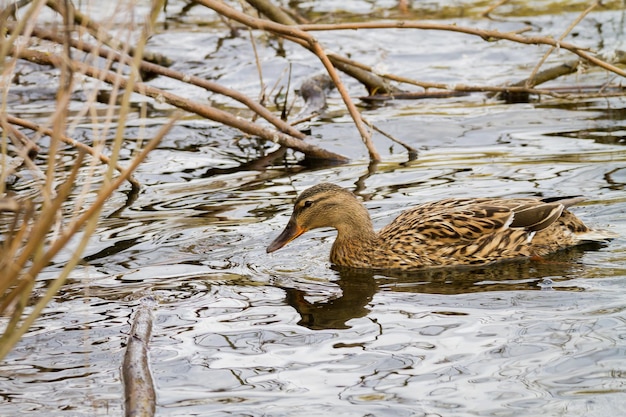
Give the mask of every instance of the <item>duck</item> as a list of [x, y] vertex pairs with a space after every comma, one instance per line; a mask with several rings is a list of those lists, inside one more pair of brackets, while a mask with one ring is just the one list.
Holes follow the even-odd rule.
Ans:
[[338, 232], [330, 253], [330, 263], [340, 267], [380, 270], [418, 270], [427, 268], [486, 265], [500, 261], [524, 258], [539, 258], [562, 249], [590, 242], [605, 242], [616, 236], [612, 232], [591, 229], [567, 209], [585, 199], [581, 197], [526, 198], [451, 198], [419, 204], [404, 211], [377, 233], [367, 209], [352, 192], [332, 183], [321, 183], [305, 190], [296, 198], [291, 216], [285, 228], [266, 248], [267, 253], [274, 252], [308, 231], [320, 228], [334, 228]]

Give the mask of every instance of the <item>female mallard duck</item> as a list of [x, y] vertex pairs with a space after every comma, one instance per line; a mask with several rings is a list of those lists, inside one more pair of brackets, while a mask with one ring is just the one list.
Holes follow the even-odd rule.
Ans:
[[534, 198], [471, 198], [449, 199], [421, 204], [405, 211], [376, 234], [367, 210], [351, 192], [333, 184], [323, 183], [303, 191], [296, 200], [293, 213], [285, 229], [267, 248], [268, 253], [275, 251], [309, 230], [324, 227], [337, 228], [338, 235], [331, 249], [330, 261], [337, 265], [357, 268], [406, 270], [433, 267], [465, 265], [482, 265], [502, 260], [545, 255], [570, 246], [592, 241], [605, 241], [615, 236], [608, 232], [591, 229], [565, 208], [584, 200], [578, 197], [538, 199]]

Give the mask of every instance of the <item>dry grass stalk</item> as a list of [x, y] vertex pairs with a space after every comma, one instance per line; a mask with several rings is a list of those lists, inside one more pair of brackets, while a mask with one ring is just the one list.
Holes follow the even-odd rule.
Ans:
[[[157, 145], [177, 120], [173, 117], [134, 157], [125, 169], [118, 165], [118, 152], [106, 158], [100, 152], [72, 140], [66, 128], [69, 124], [68, 105], [75, 78], [83, 68], [73, 65], [71, 44], [66, 40], [59, 66], [60, 71], [55, 110], [49, 121], [43, 126], [7, 115], [6, 100], [2, 104], [0, 123], [2, 130], [2, 172], [0, 186], [0, 209], [3, 221], [0, 248], [0, 315], [9, 316], [2, 329], [0, 340], [0, 359], [4, 357], [34, 322], [80, 260], [83, 251], [98, 222], [101, 208], [111, 195], [119, 189], [137, 167]], [[20, 148], [22, 157], [32, 167], [45, 173], [40, 181], [34, 183], [36, 190], [31, 197], [20, 196], [18, 191], [13, 198], [6, 195], [6, 180], [10, 174], [19, 174], [18, 168], [6, 165], [13, 151], [8, 145], [9, 136], [27, 146], [36, 142], [9, 124], [24, 126], [35, 131], [35, 137], [45, 134], [51, 137], [45, 153], [45, 165], [42, 169], [29, 159], [27, 148]], [[72, 254], [58, 275], [33, 295], [33, 290], [40, 287], [36, 277], [51, 263], [61, 250], [69, 250]], [[64, 142], [75, 146], [76, 155], [68, 172], [67, 167], [61, 165]], [[15, 56], [0, 55], [0, 61], [14, 62], [25, 49], [2, 43], [3, 53], [13, 52]], [[68, 210], [70, 200], [87, 201], [87, 192], [96, 187], [95, 197], [80, 210]], [[2, 74], [2, 93], [5, 98], [11, 86], [12, 72], [10, 64]], [[32, 2], [26, 13], [31, 26], [44, 2]], [[73, 24], [70, 11], [58, 5], [63, 17], [67, 39]], [[114, 149], [121, 149], [123, 142], [123, 122], [110, 146]], [[107, 166], [107, 179], [103, 182], [97, 172], [99, 160]], [[31, 33], [24, 21], [20, 19], [15, 23], [21, 30], [10, 35]], [[145, 33], [136, 47], [137, 55], [141, 55], [146, 38]], [[127, 97], [119, 108], [127, 114], [131, 104]], [[138, 79], [139, 65], [135, 62], [131, 78]], [[111, 111], [105, 124], [117, 120], [117, 116]], [[85, 182], [75, 196], [79, 178]], [[87, 152], [94, 157], [91, 164], [87, 164]], [[15, 45], [25, 45], [29, 38], [23, 35], [25, 40]], [[150, 18], [153, 22], [157, 15], [153, 10]], [[77, 241], [72, 247], [68, 246], [71, 240]], [[85, 107], [93, 106], [94, 102], [87, 102]], [[102, 122], [94, 119], [93, 125]], [[163, 7], [156, 2], [155, 7]]]

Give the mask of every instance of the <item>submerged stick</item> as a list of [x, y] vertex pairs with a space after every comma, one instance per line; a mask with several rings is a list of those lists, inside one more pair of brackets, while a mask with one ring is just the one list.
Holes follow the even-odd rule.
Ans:
[[152, 309], [153, 299], [143, 299], [134, 316], [122, 366], [122, 377], [124, 386], [125, 406], [125, 417], [150, 417], [154, 415], [156, 403], [156, 395], [152, 376], [149, 365], [148, 348], [152, 329], [153, 319]]

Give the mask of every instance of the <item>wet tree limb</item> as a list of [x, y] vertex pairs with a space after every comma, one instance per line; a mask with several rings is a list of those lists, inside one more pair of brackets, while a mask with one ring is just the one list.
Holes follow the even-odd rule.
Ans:
[[[384, 78], [377, 75], [373, 72], [364, 70], [355, 62], [350, 61], [339, 55], [327, 52], [327, 56], [335, 67], [363, 84], [366, 88], [369, 94], [392, 94], [401, 92], [400, 89], [389, 84]], [[272, 21], [285, 25], [297, 25], [296, 21], [279, 7], [275, 5], [269, 0], [245, 0], [261, 13], [268, 17]], [[307, 43], [303, 43], [303, 47], [307, 47]]]
[[[501, 93], [503, 98], [533, 94], [569, 98], [576, 95], [575, 91], [569, 92], [533, 88], [543, 80], [553, 76], [569, 73], [569, 62], [560, 67], [560, 71], [554, 70], [539, 72], [540, 62], [525, 84], [498, 86], [447, 85], [438, 83], [423, 83], [390, 74], [374, 74], [374, 69], [334, 54], [324, 52], [313, 38], [304, 36], [300, 31], [308, 32], [315, 31], [401, 28], [405, 29], [438, 30], [448, 31], [477, 36], [489, 42], [503, 40], [522, 44], [551, 46], [551, 50], [559, 48], [567, 50], [579, 56], [581, 60], [600, 67], [621, 76], [626, 76], [626, 71], [599, 57], [584, 48], [568, 42], [562, 42], [567, 32], [557, 39], [541, 36], [528, 36], [521, 34], [528, 29], [515, 32], [506, 32], [427, 22], [406, 21], [345, 23], [331, 24], [299, 24], [269, 0], [246, 0], [261, 13], [273, 20], [272, 22], [256, 18], [234, 10], [222, 2], [211, 0], [199, 0], [196, 2], [211, 8], [223, 16], [253, 28], [268, 31], [303, 46], [314, 52], [324, 64], [334, 82], [335, 80], [329, 65], [342, 70], [346, 68], [356, 69], [360, 75], [356, 78], [360, 80], [368, 75], [416, 85], [426, 88], [434, 88], [446, 90], [447, 94], [439, 94], [444, 97], [450, 94], [478, 91]], [[403, 97], [405, 93], [400, 90], [388, 94], [383, 91], [370, 91], [370, 95], [381, 99]], [[353, 114], [349, 103], [344, 96], [342, 86], [338, 84], [338, 89], [360, 132], [362, 132], [360, 121]], [[598, 4], [597, 0], [574, 21], [568, 30], [572, 28]], [[598, 94], [603, 97], [613, 95], [623, 95], [623, 91], [616, 91]], [[361, 134], [369, 150], [368, 135]], [[589, 97], [594, 95], [587, 92], [585, 96]]]
[[154, 415], [156, 406], [156, 394], [151, 371], [149, 365], [148, 348], [152, 330], [153, 320], [151, 302], [144, 301], [138, 306], [133, 319], [122, 366], [122, 377], [124, 385], [125, 417], [150, 417]]
[[[458, 84], [451, 85], [449, 84], [421, 81], [393, 74], [387, 74], [381, 75], [389, 80], [401, 83], [418, 86], [426, 90], [433, 89], [444, 91], [427, 95], [423, 93], [404, 92], [389, 94], [377, 93], [370, 96], [361, 97], [362, 100], [371, 101], [381, 100], [426, 98], [438, 98], [454, 96], [458, 93], [485, 92], [494, 94], [529, 94], [542, 95], [565, 99], [581, 96], [573, 92], [565, 93], [559, 92], [552, 89], [538, 89], [533, 87], [558, 77], [557, 73], [550, 69], [544, 75], [543, 71], [536, 75], [534, 83], [529, 86], [524, 82], [517, 82], [512, 84], [501, 86]], [[626, 65], [626, 52], [617, 50], [612, 58], [605, 61], [615, 64]], [[580, 63], [585, 61], [580, 59], [578, 60], [570, 61], [558, 66], [573, 67], [574, 71], [564, 72], [560, 75], [566, 75], [576, 71]], [[369, 73], [375, 70], [371, 67], [341, 56], [341, 60], [349, 61], [354, 65]], [[583, 97], [608, 97], [613, 94], [608, 93], [596, 94], [585, 93]], [[613, 95], [622, 96], [624, 92], [618, 92]], [[548, 77], [551, 72], [554, 76]]]
[[[347, 158], [306, 143], [299, 139], [304, 139], [306, 135], [276, 116], [266, 108], [242, 93], [202, 78], [185, 74], [150, 62], [143, 61], [139, 63], [141, 70], [173, 78], [237, 100], [274, 125], [280, 132], [275, 132], [269, 129], [237, 117], [227, 112], [211, 107], [192, 102], [176, 95], [142, 84], [133, 90], [139, 93], [161, 100], [162, 99], [170, 104], [239, 129], [247, 133], [252, 134], [304, 153], [308, 157], [314, 159], [326, 159], [345, 162]], [[70, 45], [87, 53], [93, 53], [104, 58], [127, 64], [130, 57], [121, 53], [104, 48], [97, 47], [71, 38]], [[25, 51], [22, 58], [50, 65], [59, 65], [59, 60], [50, 55]], [[64, 42], [64, 37], [35, 27], [32, 35], [59, 43]], [[86, 75], [97, 78], [102, 77], [103, 71], [80, 63]], [[120, 81], [125, 86], [124, 78], [110, 72], [102, 80], [113, 84]], [[9, 30], [14, 30], [15, 26], [10, 23], [6, 25]]]
[[[246, 133], [251, 134], [303, 153], [313, 159], [324, 159], [344, 162], [348, 159], [338, 154], [328, 151], [283, 133], [240, 118], [228, 112], [206, 105], [186, 99], [170, 92], [153, 87], [137, 81], [133, 86], [133, 90], [138, 93], [169, 104], [176, 107], [199, 115], [206, 118], [238, 129]], [[96, 68], [80, 62], [72, 61], [75, 71], [83, 74], [123, 88], [127, 87], [128, 81], [125, 77], [113, 72]], [[31, 50], [20, 51], [19, 57], [36, 63], [57, 66], [61, 65], [60, 59], [57, 55]]]
[[[252, 111], [266, 120], [282, 132], [299, 139], [303, 139], [307, 136], [275, 115], [265, 107], [246, 95], [217, 83], [199, 77], [186, 74], [164, 66], [141, 60], [139, 69], [145, 72], [164, 76], [197, 86], [206, 90], [229, 97], [245, 105]], [[73, 48], [124, 64], [128, 64], [131, 57], [117, 51], [92, 45], [82, 41], [70, 39], [70, 44]], [[52, 32], [39, 28], [34, 28], [32, 32], [32, 36], [62, 44], [64, 41], [64, 37]], [[7, 27], [9, 31], [15, 30], [15, 25], [8, 22]]]
[[[291, 16], [268, 0], [245, 0], [272, 21], [260, 19], [238, 11], [230, 7], [224, 2], [213, 0], [197, 0], [196, 3], [209, 7], [223, 16], [253, 28], [268, 31], [311, 50], [321, 61], [337, 87], [373, 160], [380, 160], [379, 155], [371, 142], [370, 133], [337, 74], [335, 68], [345, 72], [361, 81], [368, 77], [373, 77], [371, 83], [363, 82], [366, 86], [389, 81], [395, 81], [419, 86], [426, 89], [442, 89], [444, 93], [435, 93], [436, 97], [469, 92], [485, 92], [502, 93], [502, 97], [533, 94], [567, 98], [575, 97], [577, 93], [534, 88], [538, 84], [578, 70], [581, 63], [588, 62], [625, 77], [626, 72], [608, 61], [578, 46], [562, 41], [567, 32], [558, 38], [521, 35], [523, 31], [504, 32], [427, 22], [409, 21], [320, 24], [297, 24]], [[308, 32], [325, 30], [389, 29], [390, 28], [452, 31], [480, 37], [489, 42], [503, 40], [525, 44], [548, 45], [553, 49], [560, 48], [568, 50], [580, 57], [580, 61], [571, 61], [547, 70], [539, 71], [540, 62], [525, 83], [519, 82], [504, 86], [456, 85], [422, 82], [390, 74], [379, 74], [372, 68], [342, 56], [328, 52]], [[278, 132], [247, 122], [221, 110], [189, 101], [142, 84], [133, 90], [157, 99], [239, 129], [246, 133], [256, 135], [302, 152], [313, 158], [320, 158], [321, 154], [316, 155], [306, 152], [318, 152], [305, 149], [306, 145], [295, 146], [305, 135], [276, 116], [259, 103], [238, 92], [201, 78], [187, 75], [156, 64], [144, 61], [139, 63], [141, 70], [173, 78], [237, 100], [275, 126]], [[128, 65], [131, 61], [125, 53], [89, 45], [84, 42], [47, 32], [35, 27], [32, 31], [33, 35], [91, 53]], [[114, 48], [129, 49], [114, 39], [108, 39], [98, 24], [71, 7], [75, 22], [87, 28], [89, 32], [99, 40], [103, 39]], [[403, 92], [399, 90], [372, 89], [368, 88], [370, 96], [362, 99], [415, 98], [416, 94]], [[64, 15], [61, 0], [48, 0], [47, 5]], [[623, 91], [613, 90], [595, 94], [599, 96], [623, 95]], [[595, 1], [568, 29], [575, 26], [599, 1]], [[4, 22], [10, 32], [18, 30], [10, 23]], [[3, 15], [8, 16], [15, 8], [7, 8]], [[594, 97], [593, 93], [585, 92], [584, 97]], [[111, 82], [116, 80], [107, 76], [103, 80]], [[22, 0], [19, 5], [29, 4], [28, 0]], [[334, 153], [332, 159], [339, 160]]]

